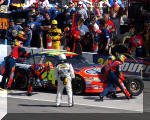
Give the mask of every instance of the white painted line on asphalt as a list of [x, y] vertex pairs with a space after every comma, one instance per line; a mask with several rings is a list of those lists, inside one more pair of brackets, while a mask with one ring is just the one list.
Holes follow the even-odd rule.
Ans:
[[[117, 107], [117, 109], [116, 107], [112, 107], [103, 105], [102, 106], [92, 105], [85, 104], [75, 103], [75, 105], [89, 106], [94, 107], [106, 108], [115, 109], [116, 109], [120, 110], [118, 109], [123, 110], [136, 111], [137, 112], [142, 113], [144, 112], [140, 110], [136, 110], [122, 109]], [[11, 96], [12, 97], [8, 96], [10, 98], [14, 98], [26, 100], [39, 101], [51, 102], [55, 102], [57, 101], [49, 100], [39, 99], [27, 98], [23, 98]], [[62, 102], [60, 103], [65, 103], [65, 104], [68, 102]]]

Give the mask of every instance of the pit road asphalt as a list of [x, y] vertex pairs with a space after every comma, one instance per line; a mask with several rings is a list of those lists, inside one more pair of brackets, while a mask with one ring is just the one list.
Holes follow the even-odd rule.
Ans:
[[117, 94], [118, 98], [117, 99], [113, 99], [107, 98], [105, 97], [103, 102], [100, 102], [99, 99], [98, 94], [90, 94], [78, 95], [74, 95], [74, 107], [68, 107], [67, 102], [67, 95], [64, 93], [62, 100], [62, 102], [61, 107], [55, 107], [56, 91], [52, 91], [52, 92], [47, 90], [46, 92], [42, 91], [37, 92], [39, 91], [34, 92], [33, 96], [26, 96], [26, 91], [14, 90], [12, 90], [8, 91], [7, 98], [7, 112], [10, 113], [137, 113], [150, 112], [150, 102], [148, 102], [150, 95], [150, 81], [144, 81], [144, 87], [145, 85], [144, 93], [129, 100], [125, 99], [124, 95], [121, 93]]

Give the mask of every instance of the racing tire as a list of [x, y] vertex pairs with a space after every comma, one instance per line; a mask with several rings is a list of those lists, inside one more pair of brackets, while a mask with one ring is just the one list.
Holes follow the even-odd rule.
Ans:
[[26, 90], [28, 85], [28, 77], [25, 71], [17, 71], [15, 75], [15, 85], [16, 89]]
[[75, 79], [72, 80], [72, 87], [73, 93], [77, 95], [82, 94], [85, 92], [85, 84], [84, 80], [81, 76], [77, 75], [76, 74]]
[[142, 80], [138, 79], [130, 79], [126, 81], [125, 85], [129, 93], [133, 96], [137, 96], [141, 94], [144, 88], [144, 84]]

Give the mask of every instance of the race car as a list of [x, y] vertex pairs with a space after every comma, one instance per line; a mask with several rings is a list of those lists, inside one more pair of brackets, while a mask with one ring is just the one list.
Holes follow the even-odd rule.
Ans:
[[[72, 52], [62, 51], [54, 50], [50, 50], [52, 51], [39, 52], [41, 53], [33, 54], [31, 57], [27, 59], [22, 63], [21, 62], [16, 64], [16, 68], [14, 80], [16, 88], [23, 89], [27, 88], [29, 77], [27, 72], [28, 68], [32, 65], [41, 63], [42, 64], [48, 62], [46, 61], [50, 61], [53, 63], [54, 69], [51, 69], [48, 76], [48, 79], [44, 80], [44, 78], [41, 82], [42, 86], [45, 88], [52, 89], [56, 89], [57, 85], [57, 78], [54, 78], [54, 70], [56, 66], [59, 61], [59, 55], [63, 53], [64, 54], [66, 54], [67, 58], [67, 59], [73, 66], [75, 73], [75, 79], [72, 80], [72, 86], [74, 94], [91, 93], [101, 93], [107, 85], [106, 77], [101, 73], [101, 70], [102, 66], [98, 64], [90, 62], [84, 57]], [[142, 81], [138, 79], [136, 81], [134, 78], [134, 81], [132, 80], [125, 79], [124, 81], [125, 85], [130, 92], [131, 93], [135, 96], [136, 96], [142, 93], [143, 87], [144, 86], [143, 81]]]
[[66, 54], [67, 58], [67, 59], [73, 66], [75, 73], [75, 79], [72, 80], [72, 85], [73, 91], [75, 94], [88, 93], [99, 93], [103, 91], [103, 86], [107, 86], [105, 85], [106, 81], [105, 77], [102, 73], [101, 75], [101, 65], [90, 63], [83, 57], [75, 53], [71, 52], [54, 50], [50, 50], [52, 51], [39, 52], [41, 53], [34, 54], [29, 58], [26, 59], [23, 63], [19, 62], [16, 64], [16, 68], [14, 80], [15, 84], [17, 88], [25, 89], [27, 87], [29, 78], [27, 70], [32, 65], [41, 63], [41, 64], [45, 63], [44, 64], [48, 61], [50, 61], [53, 63], [54, 69], [51, 69], [48, 76], [48, 79], [42, 81], [43, 87], [55, 89], [55, 85], [58, 82], [54, 81], [58, 78], [54, 78], [54, 70], [56, 66], [59, 61], [59, 55], [63, 53]]

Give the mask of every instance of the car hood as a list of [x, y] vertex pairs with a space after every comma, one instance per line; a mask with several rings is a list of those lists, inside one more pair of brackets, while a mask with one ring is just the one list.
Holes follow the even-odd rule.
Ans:
[[97, 64], [94, 64], [82, 65], [79, 64], [74, 66], [73, 67], [76, 73], [77, 72], [82, 72], [83, 73], [84, 71], [84, 74], [93, 75], [99, 75], [101, 72], [101, 66]]

